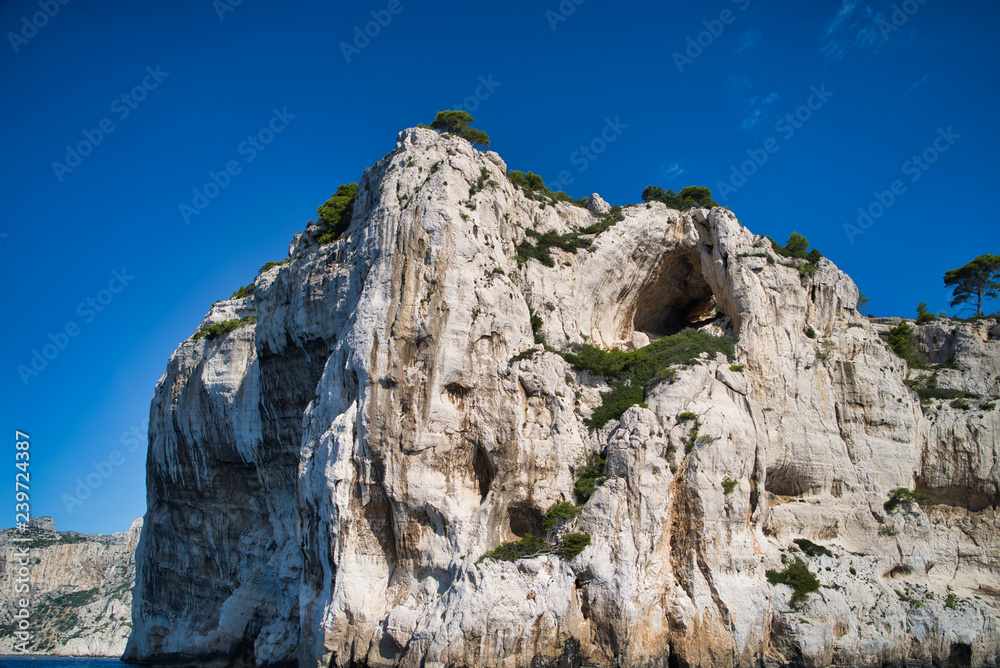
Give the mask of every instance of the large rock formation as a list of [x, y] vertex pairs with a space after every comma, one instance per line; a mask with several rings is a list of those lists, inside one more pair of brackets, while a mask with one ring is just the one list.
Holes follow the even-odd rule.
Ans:
[[[576, 233], [596, 222], [593, 212], [571, 205], [542, 202], [511, 185], [501, 157], [422, 128], [402, 132], [395, 150], [363, 174], [349, 233], [322, 247], [312, 226], [292, 242], [289, 261], [257, 276], [253, 297], [215, 304], [203, 326], [256, 315], [257, 321], [216, 338], [190, 338], [172, 355], [151, 406], [147, 515], [139, 552], [134, 625], [125, 659], [144, 662], [227, 661], [303, 666], [663, 666], [996, 665], [1000, 655], [998, 411], [975, 399], [967, 411], [938, 399], [922, 405], [907, 383], [910, 371], [879, 337], [888, 328], [859, 315], [855, 284], [825, 258], [813, 268], [775, 254], [769, 240], [751, 233], [726, 209], [675, 211], [657, 203], [624, 209], [624, 218], [573, 253], [552, 248], [553, 263], [518, 262], [516, 247], [541, 232]], [[678, 367], [618, 419], [593, 432], [583, 422], [601, 403], [606, 380], [576, 369], [556, 352], [577, 344], [633, 349], [692, 326], [739, 337], [734, 362], [721, 355]], [[607, 476], [570, 528], [592, 535], [592, 544], [570, 562], [553, 552], [509, 563], [479, 558], [502, 542], [540, 531], [542, 514], [557, 501], [574, 501], [574, 478], [589, 453], [605, 453]], [[926, 354], [950, 360], [939, 381], [985, 399], [997, 395], [997, 325], [941, 322], [919, 332]], [[801, 558], [823, 587], [792, 606], [792, 589], [766, 577]], [[895, 488], [920, 489], [938, 503], [883, 508]], [[530, 353], [537, 335], [552, 349]]]
[[[135, 582], [135, 553], [139, 540], [142, 521], [136, 520], [129, 531], [108, 535], [93, 535], [57, 531], [50, 517], [33, 518], [26, 532], [8, 528], [0, 532], [0, 655], [13, 653], [22, 640], [14, 635], [19, 628], [13, 617], [16, 602], [24, 598], [29, 601], [31, 638], [26, 647], [31, 653], [70, 656], [121, 656], [132, 628], [131, 619], [132, 588]], [[28, 548], [27, 562], [29, 591], [26, 595], [20, 588], [20, 550]]]

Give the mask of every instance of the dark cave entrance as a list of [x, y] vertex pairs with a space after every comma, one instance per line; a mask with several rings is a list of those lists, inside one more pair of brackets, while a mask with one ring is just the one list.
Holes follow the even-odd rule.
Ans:
[[642, 288], [637, 299], [633, 319], [634, 330], [646, 334], [652, 342], [688, 328], [697, 328], [708, 324], [717, 318], [716, 304], [711, 288], [706, 281], [700, 268], [701, 259], [697, 251], [693, 251], [671, 255], [666, 258], [651, 282]]
[[531, 505], [525, 504], [518, 504], [510, 508], [508, 513], [510, 533], [520, 539], [524, 538], [529, 533], [536, 536], [543, 536], [544, 532], [542, 526], [542, 514], [539, 509]]
[[488, 455], [480, 445], [476, 450], [473, 460], [473, 469], [481, 499], [481, 503], [485, 502], [496, 474], [495, 466], [491, 463]]

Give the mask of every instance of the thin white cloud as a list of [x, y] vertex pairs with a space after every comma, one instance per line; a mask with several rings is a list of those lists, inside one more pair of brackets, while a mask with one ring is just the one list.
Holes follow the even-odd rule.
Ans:
[[676, 162], [672, 163], [665, 163], [660, 167], [661, 175], [667, 185], [669, 185], [679, 176], [684, 173], [684, 170], [679, 163]]
[[906, 94], [908, 95], [912, 93], [920, 87], [936, 74], [940, 70], [940, 66], [932, 71], [926, 74], [913, 84], [907, 89]]
[[841, 25], [848, 21], [853, 16], [854, 12], [860, 3], [860, 0], [843, 0], [837, 14], [829, 26], [826, 33], [826, 37], [830, 38], [837, 32]]
[[753, 86], [750, 78], [746, 75], [731, 75], [726, 82], [726, 87], [731, 94], [736, 95], [751, 90]]
[[779, 100], [778, 93], [772, 92], [765, 97], [753, 96], [748, 103], [748, 110], [745, 117], [738, 128], [743, 131], [749, 131], [758, 125], [766, 116], [769, 107]]
[[762, 31], [755, 29], [749, 29], [740, 36], [735, 53], [741, 53], [757, 46], [762, 38]]
[[842, 60], [852, 51], [869, 51], [873, 54], [877, 52], [885, 39], [878, 27], [879, 22], [884, 20], [885, 14], [876, 8], [874, 3], [866, 3], [861, 0], [842, 0], [840, 8], [826, 30], [820, 52], [831, 60]]

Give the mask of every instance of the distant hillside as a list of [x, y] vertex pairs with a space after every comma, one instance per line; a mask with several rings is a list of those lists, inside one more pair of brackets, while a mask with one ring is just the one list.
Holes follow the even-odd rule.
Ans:
[[[30, 653], [87, 656], [121, 656], [131, 630], [132, 588], [135, 582], [135, 551], [143, 521], [136, 519], [129, 531], [106, 536], [57, 531], [51, 518], [34, 518], [26, 533], [11, 528], [0, 531], [0, 654], [15, 653], [17, 623], [14, 619], [14, 601], [26, 595], [17, 592], [16, 563], [14, 556], [18, 546], [29, 546], [29, 566], [31, 627], [32, 637], [28, 644]], [[29, 543], [15, 543], [14, 538], [31, 538]]]

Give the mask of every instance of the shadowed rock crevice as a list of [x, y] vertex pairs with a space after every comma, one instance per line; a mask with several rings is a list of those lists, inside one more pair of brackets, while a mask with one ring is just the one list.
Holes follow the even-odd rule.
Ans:
[[972, 664], [972, 647], [964, 643], [952, 643], [949, 656], [945, 664], [945, 668], [970, 668]]
[[700, 255], [694, 250], [668, 253], [653, 277], [640, 291], [636, 300], [633, 321], [634, 330], [646, 334], [653, 341], [679, 332], [687, 328], [707, 324], [716, 318], [715, 303], [712, 290], [702, 273]]
[[530, 533], [535, 536], [544, 535], [542, 523], [543, 516], [540, 510], [536, 507], [529, 504], [523, 503], [511, 506], [508, 512], [508, 525], [510, 533], [519, 539]]
[[781, 497], [799, 497], [804, 496], [818, 489], [807, 472], [800, 470], [797, 466], [790, 464], [769, 467], [766, 472], [765, 483], [765, 490], [771, 494]]
[[496, 475], [496, 471], [487, 454], [481, 446], [477, 446], [473, 462], [473, 469], [478, 488], [481, 498], [481, 502], [485, 501], [489, 493], [491, 485]]
[[936, 487], [925, 484], [922, 480], [918, 479], [917, 489], [932, 498], [934, 503], [966, 509], [972, 512], [978, 512], [990, 508], [995, 509], [1000, 508], [1000, 494], [990, 493], [984, 489], [977, 489], [970, 485], [952, 485]]

